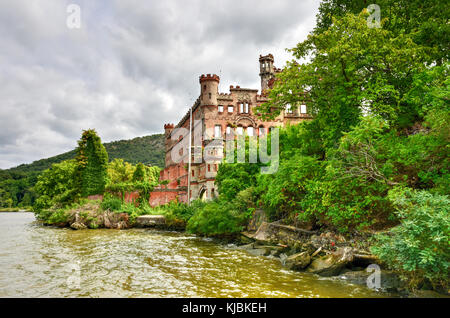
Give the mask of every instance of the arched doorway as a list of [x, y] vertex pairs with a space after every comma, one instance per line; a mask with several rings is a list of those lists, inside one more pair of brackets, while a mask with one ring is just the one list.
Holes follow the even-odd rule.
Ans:
[[206, 187], [202, 187], [199, 192], [199, 199], [203, 201], [206, 201], [207, 199], [207, 189]]

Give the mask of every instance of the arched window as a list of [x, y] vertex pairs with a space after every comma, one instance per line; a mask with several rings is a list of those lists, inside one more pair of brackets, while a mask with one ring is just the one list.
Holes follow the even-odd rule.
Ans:
[[226, 128], [226, 133], [227, 135], [231, 134], [231, 129], [232, 129], [230, 125], [229, 124]]
[[238, 126], [236, 130], [236, 132], [238, 135], [242, 135], [243, 133], [243, 127], [242, 126]]

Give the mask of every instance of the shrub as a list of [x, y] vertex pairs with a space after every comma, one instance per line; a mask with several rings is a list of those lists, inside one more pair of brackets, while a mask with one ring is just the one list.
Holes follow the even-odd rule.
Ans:
[[188, 232], [203, 235], [222, 237], [228, 237], [233, 236], [242, 231], [249, 218], [250, 213], [247, 211], [243, 212], [238, 209], [233, 202], [231, 202], [224, 200], [217, 200], [206, 203], [202, 208], [196, 209], [195, 213], [189, 220], [186, 228]]
[[216, 182], [221, 197], [230, 201], [233, 200], [240, 191], [245, 189], [256, 184], [256, 177], [259, 173], [261, 167], [257, 164], [241, 163], [237, 163], [231, 164], [221, 163], [216, 178]]
[[448, 196], [438, 195], [433, 195], [426, 191], [415, 191], [408, 189], [396, 188], [389, 193], [390, 199], [398, 209], [397, 213], [402, 223], [390, 231], [390, 235], [382, 234], [378, 235], [376, 245], [372, 248], [372, 252], [377, 255], [392, 268], [399, 271], [404, 279], [408, 279], [412, 288], [417, 288], [427, 280], [436, 288], [441, 287], [445, 289], [448, 288], [448, 273], [450, 249], [449, 243], [450, 235], [450, 200]]
[[303, 213], [302, 201], [308, 193], [308, 189], [311, 182], [320, 175], [320, 162], [313, 157], [296, 154], [289, 158], [281, 161], [278, 172], [272, 175], [262, 175], [258, 178], [259, 188], [261, 195], [261, 200], [271, 219], [279, 219], [287, 217], [291, 214], [297, 214], [305, 219], [313, 218], [311, 214], [307, 216]]
[[55, 210], [42, 210], [35, 214], [37, 218], [47, 224], [64, 224], [68, 222], [70, 217], [69, 213], [67, 213], [67, 211], [63, 209], [59, 209]]
[[116, 197], [109, 195], [105, 195], [101, 204], [101, 207], [103, 210], [118, 211], [121, 209], [122, 205], [122, 200]]

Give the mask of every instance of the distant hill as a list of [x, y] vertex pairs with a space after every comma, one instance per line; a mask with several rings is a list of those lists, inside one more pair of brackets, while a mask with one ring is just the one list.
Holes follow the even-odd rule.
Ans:
[[[77, 151], [73, 150], [56, 156], [38, 160], [30, 164], [22, 164], [16, 167], [4, 170], [0, 169], [0, 206], [5, 205], [8, 199], [11, 199], [14, 206], [21, 205], [31, 205], [35, 198], [32, 188], [36, 182], [39, 174], [44, 170], [50, 168], [52, 164], [58, 163], [70, 159], [75, 158]], [[123, 140], [106, 143], [104, 145], [108, 153], [110, 161], [117, 158], [121, 158], [125, 161], [135, 164], [141, 162], [147, 165], [157, 166], [164, 169], [164, 134], [156, 134], [154, 135], [139, 137], [128, 140]]]
[[[155, 134], [150, 136], [138, 137], [133, 139], [116, 141], [105, 143], [104, 144], [109, 156], [110, 161], [117, 158], [121, 158], [125, 161], [135, 164], [141, 162], [148, 165], [158, 166], [162, 168], [164, 167], [164, 134]], [[49, 168], [52, 164], [61, 162], [65, 160], [72, 159], [76, 157], [76, 151], [74, 150], [48, 158], [35, 161], [30, 164], [23, 164], [9, 169], [1, 170], [0, 168], [0, 173], [21, 173], [40, 172]]]

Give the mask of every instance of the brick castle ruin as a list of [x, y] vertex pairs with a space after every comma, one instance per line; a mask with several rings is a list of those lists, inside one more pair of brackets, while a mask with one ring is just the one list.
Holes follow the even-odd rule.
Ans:
[[[218, 88], [220, 80], [219, 76], [208, 74], [199, 76], [200, 90], [200, 95], [188, 112], [177, 125], [169, 124], [164, 125], [165, 135], [165, 167], [160, 174], [161, 185], [154, 189], [150, 198], [150, 206], [165, 204], [174, 200], [185, 202], [199, 198], [205, 200], [212, 199], [218, 195], [215, 179], [223, 153], [219, 146], [218, 153], [210, 154], [216, 156], [216, 160], [206, 160], [202, 158], [195, 160], [191, 160], [191, 171], [188, 171], [187, 159], [189, 153], [183, 153], [180, 143], [185, 143], [188, 138], [199, 132], [201, 148], [196, 150], [191, 146], [193, 158], [212, 141], [223, 145], [227, 136], [233, 132], [233, 136], [244, 134], [251, 136], [259, 136], [268, 133], [270, 128], [284, 126], [287, 122], [294, 124], [309, 118], [305, 104], [293, 107], [289, 107], [272, 120], [264, 121], [257, 115], [255, 108], [268, 100], [265, 92], [273, 85], [275, 74], [282, 71], [274, 66], [274, 59], [272, 54], [259, 57], [261, 85], [261, 94], [258, 94], [258, 89], [245, 88], [230, 86], [229, 93], [219, 93]], [[178, 128], [184, 128], [189, 131], [191, 121], [190, 114], [192, 110], [192, 134], [174, 135]], [[172, 157], [174, 148], [180, 148], [179, 155], [185, 158], [184, 162], [175, 162]]]

